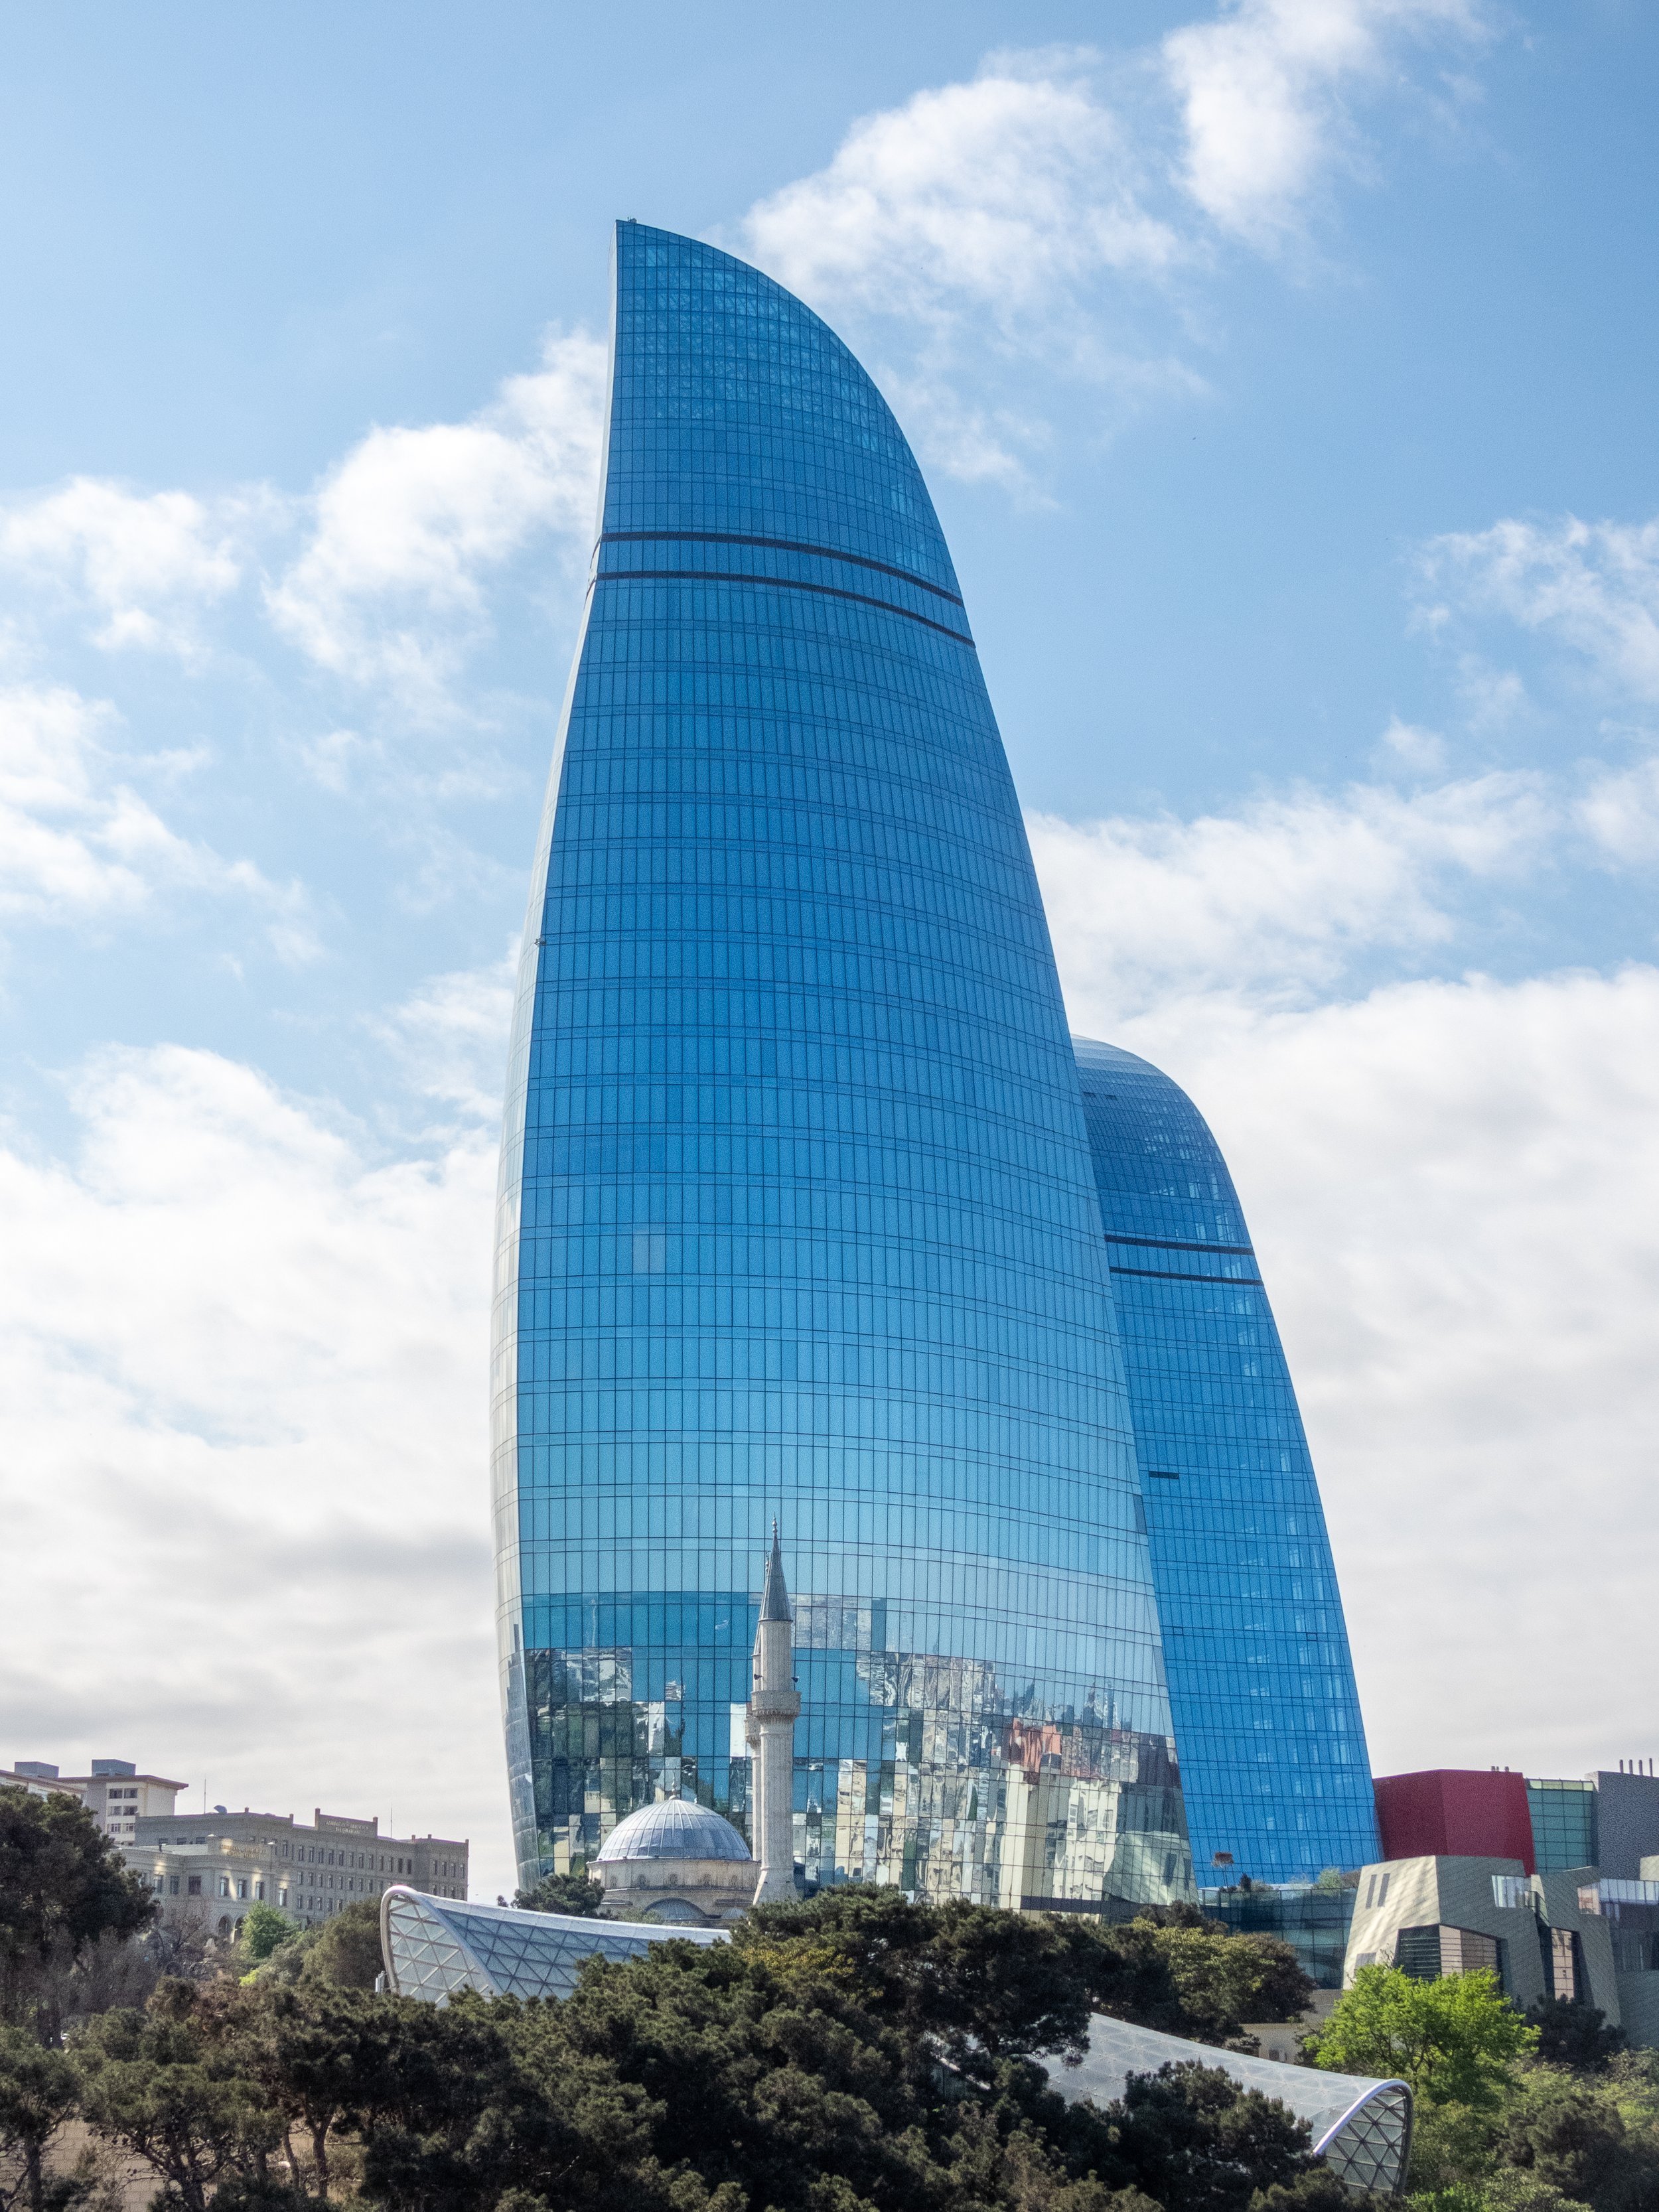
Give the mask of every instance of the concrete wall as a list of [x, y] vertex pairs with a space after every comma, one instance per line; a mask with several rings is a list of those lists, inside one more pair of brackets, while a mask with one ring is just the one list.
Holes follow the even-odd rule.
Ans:
[[[1614, 2026], [1620, 2023], [1620, 1984], [1613, 1967], [1609, 1929], [1604, 1919], [1577, 1909], [1579, 1883], [1594, 1878], [1593, 1869], [1525, 1880], [1519, 1860], [1501, 1857], [1446, 1856], [1406, 1859], [1362, 1869], [1345, 1966], [1345, 1984], [1350, 1984], [1361, 1963], [1395, 1963], [1401, 1930], [1413, 1929], [1461, 1930], [1500, 1942], [1505, 1988], [1522, 2010], [1550, 1994], [1540, 1938], [1540, 1904], [1547, 1926], [1578, 1936], [1589, 1996]], [[1514, 1905], [1498, 1903], [1493, 1887], [1494, 1876], [1523, 1884]], [[1451, 1966], [1457, 1946], [1441, 1943], [1437, 1955]]]

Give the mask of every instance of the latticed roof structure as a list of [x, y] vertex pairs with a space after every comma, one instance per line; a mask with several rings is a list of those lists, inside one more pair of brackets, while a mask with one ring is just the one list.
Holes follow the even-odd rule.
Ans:
[[678, 1941], [702, 1944], [729, 1940], [725, 1931], [550, 1914], [436, 1898], [399, 1886], [386, 1892], [381, 1908], [382, 1949], [392, 1992], [441, 2002], [466, 1989], [488, 1996], [566, 1997], [574, 1991], [582, 1963], [593, 1955], [622, 1961], [641, 1956], [653, 1942]]
[[1235, 2053], [1097, 2014], [1091, 2022], [1088, 2050], [1078, 2066], [1056, 2066], [1050, 2070], [1050, 2085], [1069, 2102], [1088, 2099], [1103, 2106], [1122, 2095], [1129, 2075], [1152, 2074], [1166, 2064], [1199, 2063], [1222, 2069], [1244, 2087], [1280, 2101], [1311, 2126], [1314, 2150], [1354, 2193], [1396, 2193], [1403, 2185], [1410, 2145], [1413, 2100], [1407, 2083], [1356, 2076]]

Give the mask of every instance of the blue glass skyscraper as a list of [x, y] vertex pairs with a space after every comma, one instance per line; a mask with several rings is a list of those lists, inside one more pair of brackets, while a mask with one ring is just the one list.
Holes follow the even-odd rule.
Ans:
[[1054, 961], [1020, 817], [952, 566], [919, 471], [886, 404], [821, 320], [758, 271], [695, 241], [627, 222], [617, 230], [615, 335], [602, 508], [582, 635], [562, 716], [520, 970], [500, 1189], [494, 1428], [501, 1647], [517, 1844], [524, 1876], [590, 1856], [618, 1819], [659, 1791], [690, 1793], [746, 1824], [749, 1782], [741, 1715], [769, 1517], [781, 1519], [797, 1618], [797, 1853], [809, 1884], [862, 1878], [1006, 1904], [1189, 1894], [1191, 1883], [1140, 1493], [1093, 1174]]
[[1370, 1776], [1345, 1624], [1319, 1493], [1286, 1362], [1237, 1194], [1220, 1151], [1198, 1109], [1175, 1083], [1136, 1055], [1102, 1043], [1074, 1040], [1113, 1277], [1115, 1301], [1139, 1458], [1188, 1827], [1199, 1881], [1224, 1885], [1240, 1874], [1270, 1882], [1312, 1879], [1325, 1867], [1356, 1867], [1379, 1855]]

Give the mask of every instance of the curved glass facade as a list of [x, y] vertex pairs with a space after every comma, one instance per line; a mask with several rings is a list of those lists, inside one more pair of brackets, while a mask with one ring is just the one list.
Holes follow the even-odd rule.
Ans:
[[1358, 1868], [1378, 1853], [1371, 1779], [1342, 1609], [1314, 1471], [1282, 1346], [1230, 1173], [1204, 1118], [1176, 1083], [1136, 1055], [1104, 1044], [1074, 1039], [1139, 1458], [1188, 1826], [1201, 1883], [1310, 1881], [1327, 1867]]
[[542, 834], [520, 975], [501, 1185], [494, 1418], [502, 1660], [518, 1850], [525, 1877], [592, 1855], [619, 1819], [659, 1792], [690, 1794], [748, 1829], [748, 1764], [742, 1722], [769, 1517], [779, 1516], [796, 1596], [796, 1855], [809, 1886], [860, 1878], [997, 1902], [1191, 1893], [1144, 1517], [1092, 1174], [1057, 978], [1020, 816], [948, 552], [915, 462], [876, 387], [823, 323], [758, 271], [692, 240], [621, 224], [601, 531]]

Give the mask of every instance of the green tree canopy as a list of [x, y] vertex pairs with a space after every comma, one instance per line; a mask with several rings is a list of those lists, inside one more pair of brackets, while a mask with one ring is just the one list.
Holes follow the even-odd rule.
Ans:
[[239, 1943], [244, 1957], [256, 1964], [262, 1963], [282, 1944], [297, 1933], [296, 1924], [277, 1908], [262, 1901], [252, 1903], [239, 1929]]
[[89, 2021], [72, 2039], [70, 2051], [79, 2078], [82, 2110], [95, 2130], [150, 2166], [164, 2185], [163, 2203], [170, 2212], [204, 2212], [218, 2184], [237, 2174], [264, 2175], [269, 2154], [279, 2139], [279, 2121], [261, 2087], [228, 2045], [222, 2015], [207, 1993], [187, 1983], [171, 1981], [162, 1983], [143, 2012], [118, 2009]]
[[580, 1917], [598, 1917], [605, 1897], [604, 1887], [581, 1872], [545, 1875], [532, 1889], [518, 1891], [514, 1901], [518, 1909]]
[[0, 1786], [0, 1962], [16, 1965], [29, 1958], [44, 1960], [62, 1945], [76, 1954], [106, 1934], [127, 1936], [149, 1926], [155, 1906], [147, 1888], [126, 1869], [118, 1852], [80, 1801], [63, 1794], [37, 1796], [19, 1786]]
[[1362, 1967], [1325, 2024], [1306, 2045], [1316, 2063], [1334, 2071], [1405, 2079], [1418, 2097], [1431, 2104], [1455, 2104], [1477, 2110], [1494, 2106], [1513, 2082], [1515, 2063], [1535, 2048], [1539, 2036], [1505, 1996], [1495, 1974], [1485, 1970], [1419, 1981], [1389, 1966]]
[[307, 1932], [297, 1974], [163, 1985], [144, 2011], [110, 2014], [73, 2039], [84, 2110], [98, 2132], [149, 2164], [172, 2212], [270, 2212], [347, 2194], [367, 2212], [1342, 2212], [1329, 2175], [1312, 2160], [1306, 2124], [1216, 2069], [1189, 2065], [1135, 2081], [1107, 2109], [1062, 2100], [1037, 2063], [1079, 2048], [1097, 1991], [1132, 2018], [1141, 2003], [1176, 2026], [1195, 2002], [1213, 2030], [1231, 2029], [1283, 1963], [1187, 1925], [1103, 1929], [957, 1905], [933, 1907], [876, 1889], [844, 1891], [751, 1915], [728, 1946], [662, 1943], [630, 1962], [590, 1960], [563, 2003], [459, 1996], [446, 2008], [342, 1987], [310, 1971], [327, 1931]]
[[60, 2051], [46, 2048], [23, 2028], [0, 2026], [0, 2150], [16, 2157], [21, 2166], [21, 2200], [31, 2212], [44, 2212], [48, 2201], [44, 2171], [44, 2155], [54, 2136], [76, 2109], [78, 2086], [74, 2068]]

